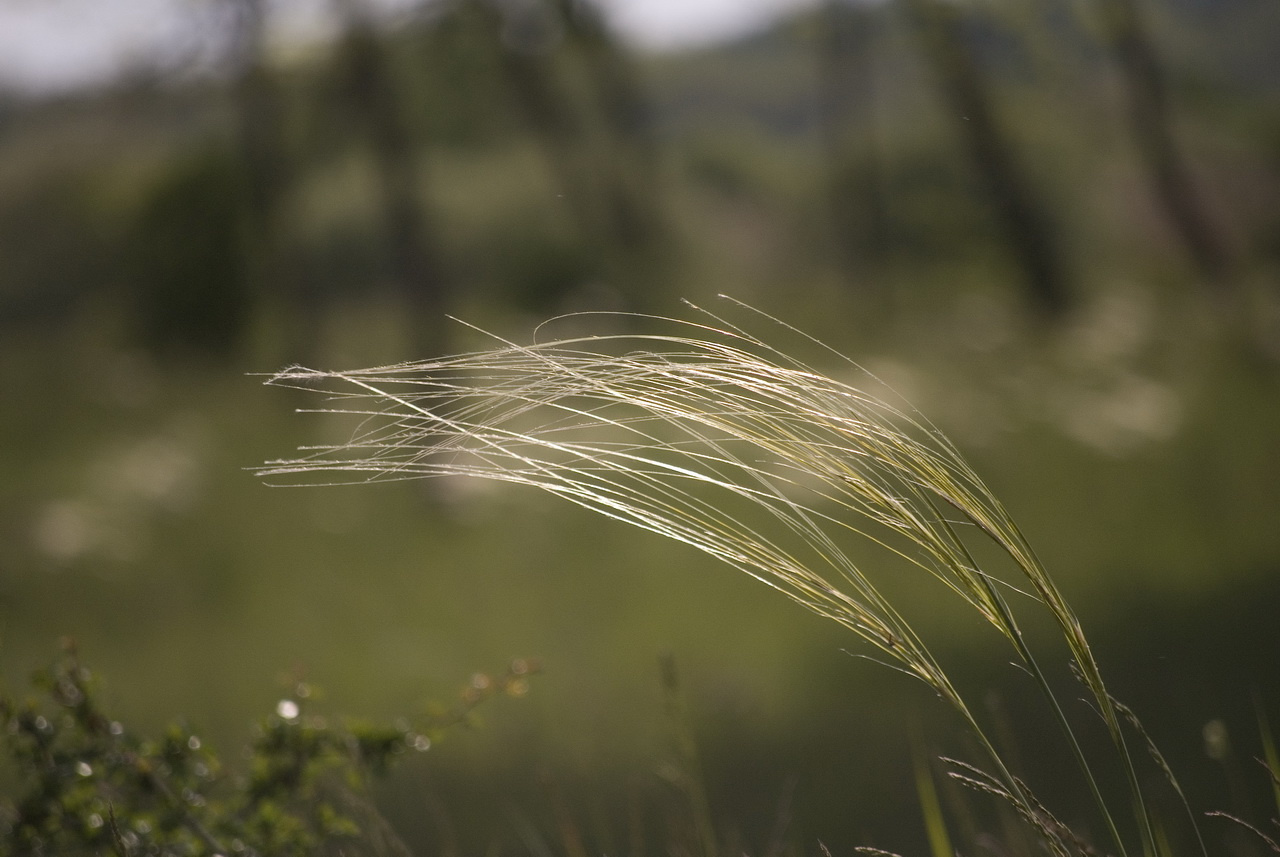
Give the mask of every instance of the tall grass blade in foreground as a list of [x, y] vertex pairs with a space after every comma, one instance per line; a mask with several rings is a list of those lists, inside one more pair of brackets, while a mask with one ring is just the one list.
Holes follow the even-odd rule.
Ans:
[[[337, 473], [341, 482], [468, 476], [538, 487], [584, 507], [691, 545], [748, 574], [860, 636], [881, 660], [925, 683], [958, 713], [986, 753], [990, 770], [955, 769], [957, 780], [1008, 800], [1054, 855], [1078, 854], [1084, 848], [1007, 767], [967, 702], [911, 623], [846, 549], [852, 535], [883, 547], [938, 581], [1001, 634], [1040, 687], [1064, 733], [1118, 854], [1128, 854], [1127, 841], [1062, 708], [1020, 628], [1007, 596], [1026, 593], [1050, 612], [1065, 640], [1077, 672], [1106, 726], [1128, 780], [1143, 854], [1156, 854], [1153, 826], [1122, 730], [1123, 716], [1107, 690], [1078, 620], [1010, 516], [948, 439], [925, 421], [788, 357], [737, 327], [711, 316], [708, 324], [655, 319], [672, 333], [581, 337], [523, 346], [501, 341], [493, 349], [435, 360], [346, 372], [289, 369], [268, 382], [325, 392], [331, 403], [319, 412], [354, 415], [360, 420], [349, 441], [304, 449], [300, 458], [270, 463], [259, 471], [267, 476]], [[1015, 579], [1003, 580], [977, 563], [963, 532], [982, 533], [1012, 561]]]

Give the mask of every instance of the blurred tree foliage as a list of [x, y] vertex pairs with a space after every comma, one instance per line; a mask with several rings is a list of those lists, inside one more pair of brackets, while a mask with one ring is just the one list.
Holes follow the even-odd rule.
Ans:
[[[965, 6], [922, 0], [868, 6], [837, 0], [731, 45], [670, 57], [637, 57], [611, 32], [598, 8], [583, 0], [438, 0], [384, 22], [356, 0], [333, 4], [341, 37], [287, 62], [272, 51], [270, 7], [259, 0], [219, 0], [225, 8], [225, 74], [173, 84], [138, 79], [57, 101], [10, 100], [0, 140], [14, 166], [0, 174], [1, 302], [5, 323], [65, 318], [107, 282], [124, 289], [127, 325], [149, 348], [230, 355], [264, 317], [281, 350], [300, 357], [323, 351], [325, 319], [357, 302], [400, 305], [404, 331], [419, 352], [443, 347], [442, 315], [462, 305], [512, 306], [542, 313], [589, 302], [648, 309], [668, 305], [675, 287], [696, 293], [709, 257], [733, 251], [717, 243], [717, 226], [768, 230], [753, 252], [792, 247], [756, 270], [773, 284], [839, 270], [869, 311], [891, 312], [903, 287], [946, 293], [936, 273], [970, 264], [1022, 294], [1033, 312], [1059, 317], [1075, 304], [1081, 281], [1109, 270], [1211, 282], [1247, 294], [1268, 268], [1280, 163], [1274, 158], [1276, 62], [1262, 47], [1277, 18], [1260, 0], [1231, 0], [1208, 25], [1195, 2], [1116, 0]], [[51, 152], [38, 141], [69, 135], [86, 138]], [[1163, 250], [1167, 242], [1185, 247], [1186, 271]], [[1131, 153], [1111, 142], [1127, 126], [1136, 145]], [[464, 161], [491, 178], [464, 185]]]

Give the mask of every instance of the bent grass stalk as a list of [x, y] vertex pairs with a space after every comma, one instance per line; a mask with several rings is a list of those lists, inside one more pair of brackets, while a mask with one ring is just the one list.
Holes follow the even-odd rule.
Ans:
[[[1056, 855], [1080, 851], [1076, 842], [1007, 767], [967, 703], [914, 628], [839, 542], [849, 533], [877, 544], [939, 581], [1007, 639], [1050, 703], [1120, 856], [1127, 846], [1077, 739], [1001, 590], [1022, 591], [981, 568], [958, 530], [968, 524], [992, 540], [1016, 567], [1028, 594], [1049, 609], [1109, 733], [1128, 779], [1145, 855], [1156, 854], [1153, 827], [1121, 726], [1122, 715], [1106, 688], [1079, 621], [1008, 513], [950, 442], [928, 423], [792, 359], [713, 315], [715, 325], [662, 319], [677, 326], [674, 334], [587, 336], [525, 346], [499, 340], [496, 348], [442, 359], [345, 372], [289, 368], [267, 383], [325, 392], [333, 404], [315, 411], [362, 417], [349, 441], [301, 449], [302, 457], [265, 464], [261, 476], [346, 473], [345, 483], [464, 475], [536, 487], [607, 516], [680, 541], [727, 563], [857, 634], [878, 653], [875, 658], [925, 683], [958, 713], [988, 757], [993, 774], [953, 769], [953, 777], [1008, 799]], [[762, 532], [760, 512], [777, 526], [772, 537]]]

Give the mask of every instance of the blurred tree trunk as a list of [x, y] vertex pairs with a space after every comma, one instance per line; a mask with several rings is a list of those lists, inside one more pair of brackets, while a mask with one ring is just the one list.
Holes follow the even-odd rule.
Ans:
[[603, 120], [607, 163], [609, 167], [607, 192], [614, 231], [618, 242], [629, 251], [646, 252], [657, 239], [660, 229], [660, 180], [656, 145], [652, 133], [652, 113], [632, 63], [595, 8], [585, 0], [551, 0], [555, 12], [566, 28], [569, 45], [579, 52], [595, 94], [596, 108]]
[[1222, 231], [1211, 216], [1176, 140], [1167, 84], [1136, 0], [1098, 0], [1106, 34], [1125, 82], [1132, 131], [1155, 195], [1160, 202], [1193, 263], [1209, 288], [1220, 293], [1228, 288], [1232, 256]]
[[517, 109], [539, 145], [569, 209], [587, 240], [597, 247], [609, 239], [603, 228], [604, 222], [594, 200], [585, 157], [581, 151], [585, 134], [578, 115], [557, 85], [549, 56], [561, 36], [548, 15], [536, 6], [511, 8], [500, 0], [482, 0], [478, 4], [487, 15], [493, 32], [503, 74]]
[[262, 0], [229, 0], [235, 6], [235, 32], [232, 39], [233, 62], [236, 69], [236, 85], [238, 138], [248, 178], [247, 193], [250, 213], [255, 222], [255, 231], [267, 227], [272, 221], [279, 197], [286, 182], [287, 161], [281, 150], [279, 94], [264, 60], [265, 14]]
[[283, 99], [265, 56], [266, 9], [263, 0], [224, 0], [232, 12], [233, 30], [230, 45], [236, 112], [237, 144], [245, 178], [246, 236], [251, 281], [255, 290], [273, 299], [274, 309], [280, 313], [286, 360], [307, 361], [314, 357], [315, 333], [318, 328], [318, 304], [298, 266], [290, 263], [284, 250], [279, 220], [283, 199], [293, 181], [293, 167], [285, 146]]
[[424, 175], [419, 164], [419, 150], [400, 108], [387, 53], [363, 0], [333, 0], [345, 24], [342, 44], [350, 95], [370, 134], [379, 179], [384, 221], [396, 283], [409, 316], [411, 344], [423, 358], [447, 351], [446, 314], [450, 297], [425, 207], [421, 199]]
[[1064, 264], [1050, 218], [1021, 171], [1008, 138], [998, 124], [991, 94], [964, 35], [960, 8], [944, 0], [901, 0], [919, 35], [925, 57], [952, 112], [957, 129], [987, 189], [1012, 250], [1022, 268], [1031, 305], [1043, 316], [1056, 317], [1067, 309], [1070, 299]]
[[575, 0], [536, 0], [526, 3], [479, 0], [496, 34], [501, 66], [516, 107], [539, 145], [583, 237], [612, 280], [639, 309], [652, 301], [652, 290], [661, 277], [657, 267], [663, 238], [656, 147], [651, 135], [648, 105], [628, 58], [593, 9]]
[[865, 294], [876, 292], [875, 275], [889, 255], [890, 235], [879, 148], [876, 139], [877, 86], [874, 60], [876, 23], [870, 10], [854, 7], [846, 0], [825, 0], [820, 10], [817, 55], [819, 98], [819, 122], [826, 165], [829, 204], [837, 244], [838, 260], [850, 285]]

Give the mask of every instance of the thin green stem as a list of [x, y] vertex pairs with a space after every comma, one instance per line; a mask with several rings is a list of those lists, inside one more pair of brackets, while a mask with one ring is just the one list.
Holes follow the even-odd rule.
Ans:
[[[995, 579], [983, 571], [938, 504], [950, 504], [1009, 556], [1058, 625], [1083, 681], [1095, 699], [1125, 771], [1146, 857], [1156, 857], [1156, 836], [1118, 714], [1076, 617], [1009, 515], [949, 440], [918, 414], [906, 414], [790, 358], [735, 326], [680, 322], [680, 334], [584, 337], [523, 347], [503, 340], [492, 350], [421, 363], [342, 373], [290, 370], [271, 383], [304, 387], [332, 381], [344, 386], [332, 394], [352, 405], [330, 409], [362, 420], [350, 443], [312, 449], [304, 457], [263, 467], [263, 475], [350, 471], [368, 480], [464, 475], [538, 487], [586, 508], [690, 545], [756, 578], [816, 613], [844, 625], [884, 655], [887, 664], [927, 683], [955, 709], [995, 768], [994, 776], [967, 769], [959, 777], [1009, 800], [1058, 855], [1083, 846], [1014, 775], [912, 625], [841, 546], [840, 537], [861, 537], [933, 576], [1007, 638], [1047, 701], [1121, 857], [1130, 855], [1083, 747]], [[761, 513], [776, 526], [759, 526]]]

